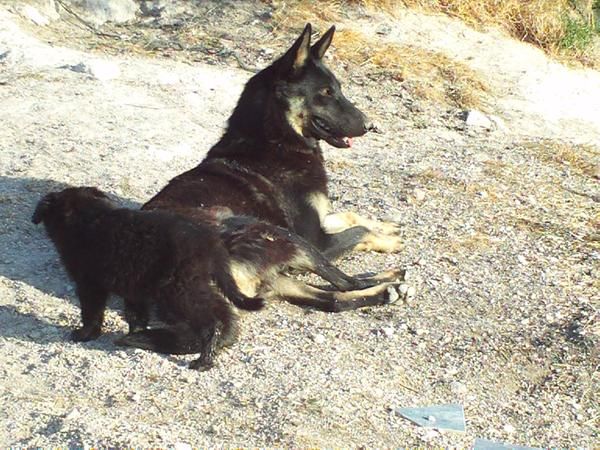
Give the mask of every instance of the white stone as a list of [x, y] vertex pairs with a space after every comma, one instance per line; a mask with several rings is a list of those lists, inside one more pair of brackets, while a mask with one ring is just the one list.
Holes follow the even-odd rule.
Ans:
[[421, 189], [417, 188], [415, 188], [413, 192], [413, 195], [416, 201], [418, 202], [422, 202], [425, 198], [426, 194], [424, 193], [426, 192]]
[[180, 442], [176, 442], [173, 446], [174, 450], [192, 450], [192, 446], [189, 444]]
[[78, 0], [73, 3], [82, 10], [85, 18], [96, 25], [101, 25], [107, 22], [120, 23], [127, 22], [135, 19], [136, 14], [139, 10], [139, 5], [133, 0]]
[[31, 5], [26, 5], [21, 8], [20, 13], [35, 24], [39, 26], [45, 26], [49, 24], [50, 20], [45, 16], [40, 13], [36, 8]]
[[101, 81], [107, 81], [116, 78], [120, 75], [120, 69], [117, 63], [112, 62], [110, 61], [97, 60], [90, 62], [86, 65], [87, 69], [87, 72], [95, 78]]
[[507, 425], [504, 425], [503, 429], [506, 433], [511, 434], [515, 432], [516, 431], [514, 426], [510, 424], [505, 424]]
[[465, 121], [467, 126], [477, 128], [481, 128], [485, 129], [490, 130], [494, 127], [494, 124], [486, 115], [479, 111], [475, 110], [471, 110], [467, 112]]
[[389, 326], [391, 327], [382, 327], [381, 331], [382, 331], [385, 336], [389, 338], [393, 336], [395, 331], [393, 327]]
[[315, 334], [317, 335], [313, 335], [312, 340], [317, 344], [321, 344], [325, 343], [326, 339], [324, 338], [326, 337], [321, 334]]
[[387, 289], [389, 301], [391, 303], [395, 303], [401, 297], [393, 286], [389, 286]]
[[457, 395], [462, 395], [466, 394], [467, 390], [467, 389], [466, 385], [458, 381], [454, 381], [450, 384], [450, 388], [453, 393]]

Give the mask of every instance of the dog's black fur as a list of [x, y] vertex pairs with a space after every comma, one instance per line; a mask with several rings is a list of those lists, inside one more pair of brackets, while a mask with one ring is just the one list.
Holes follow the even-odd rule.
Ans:
[[[311, 28], [309, 23], [296, 42], [281, 58], [249, 80], [230, 119], [227, 131], [197, 167], [175, 178], [142, 208], [148, 210], [171, 210], [196, 222], [209, 220], [210, 212], [228, 210], [234, 214], [216, 221], [236, 269], [234, 276], [238, 285], [248, 295], [260, 294], [266, 297], [279, 297], [291, 302], [311, 306], [328, 311], [339, 311], [388, 302], [388, 283], [402, 277], [403, 271], [392, 271], [367, 279], [349, 277], [330, 264], [327, 258], [334, 258], [351, 249], [376, 249], [390, 252], [397, 248], [396, 226], [384, 224], [391, 236], [373, 231], [369, 226], [378, 224], [351, 213], [336, 215], [334, 222], [343, 226], [336, 233], [326, 229], [325, 220], [328, 212], [327, 179], [319, 139], [342, 149], [351, 145], [351, 137], [363, 135], [370, 127], [365, 116], [344, 97], [337, 79], [324, 65], [322, 59], [333, 38], [334, 26], [310, 47]], [[332, 283], [338, 291], [325, 291], [285, 276], [283, 272], [289, 268], [314, 272]]]
[[[349, 276], [337, 268], [310, 243], [289, 230], [249, 216], [235, 216], [228, 207], [210, 207], [208, 208], [175, 208], [171, 211], [196, 223], [212, 225], [218, 229], [222, 240], [230, 255], [230, 267], [237, 284], [246, 295], [282, 299], [295, 304], [310, 306], [329, 312], [339, 312], [369, 306], [386, 304], [390, 299], [390, 291], [404, 275], [404, 270], [392, 270], [370, 276], [364, 275], [356, 277]], [[299, 281], [288, 276], [289, 271], [311, 272], [331, 283], [335, 289], [325, 290]]]
[[337, 216], [336, 223], [343, 225], [334, 232], [325, 225], [329, 202], [327, 196], [327, 177], [319, 141], [324, 140], [335, 147], [346, 148], [352, 144], [351, 138], [365, 134], [371, 126], [364, 114], [348, 101], [342, 93], [339, 82], [322, 60], [332, 40], [335, 28], [331, 28], [311, 47], [311, 27], [308, 23], [302, 34], [284, 55], [249, 80], [229, 120], [227, 130], [218, 143], [211, 148], [206, 158], [195, 168], [174, 178], [157, 195], [144, 205], [142, 209], [188, 209], [198, 207], [227, 206], [237, 215], [251, 216], [288, 229], [315, 245], [327, 258], [334, 258], [352, 249], [374, 249], [382, 251], [396, 251], [399, 247], [396, 225], [382, 224], [388, 232], [377, 234], [377, 224], [352, 213]]
[[[177, 354], [200, 353], [200, 357], [191, 363], [190, 367], [204, 370], [211, 367], [215, 352], [220, 346], [232, 343], [236, 336], [235, 316], [224, 296], [238, 307], [247, 310], [258, 310], [264, 305], [261, 298], [249, 298], [240, 292], [230, 271], [230, 257], [215, 227], [199, 222], [193, 223], [169, 212], [135, 211], [116, 207], [105, 194], [94, 188], [69, 188], [62, 191], [48, 194], [39, 202], [32, 218], [35, 224], [43, 222], [49, 236], [54, 243], [69, 274], [75, 283], [80, 302], [83, 326], [72, 333], [74, 341], [85, 341], [97, 338], [100, 334], [108, 295], [114, 293], [124, 298], [126, 319], [129, 325], [129, 334], [120, 340], [118, 344]], [[166, 325], [157, 329], [147, 329], [151, 311]]]

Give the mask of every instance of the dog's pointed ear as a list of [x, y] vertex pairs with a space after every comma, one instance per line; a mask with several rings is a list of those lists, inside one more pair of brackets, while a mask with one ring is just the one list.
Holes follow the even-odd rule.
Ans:
[[32, 217], [32, 221], [34, 224], [38, 224], [43, 221], [49, 208], [51, 208], [54, 202], [56, 197], [54, 193], [48, 194], [39, 201]]
[[307, 23], [303, 31], [299, 37], [282, 58], [283, 61], [285, 61], [284, 65], [291, 69], [293, 73], [299, 72], [304, 66], [308, 60], [310, 55], [310, 44], [312, 28], [310, 23]]
[[329, 28], [329, 30], [312, 46], [311, 51], [312, 56], [317, 59], [322, 59], [322, 58], [329, 47], [332, 41], [335, 30], [335, 24]]

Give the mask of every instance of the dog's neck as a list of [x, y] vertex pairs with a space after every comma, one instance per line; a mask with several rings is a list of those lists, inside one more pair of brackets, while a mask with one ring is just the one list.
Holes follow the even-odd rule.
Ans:
[[279, 151], [284, 150], [305, 153], [317, 153], [321, 151], [318, 139], [301, 135], [291, 127], [284, 114], [286, 106], [279, 104], [275, 97], [273, 84], [276, 70], [274, 66], [270, 66], [251, 78], [246, 85], [237, 105], [228, 121], [228, 128], [214, 148], [229, 148], [243, 145], [248, 148], [264, 151], [274, 150]]

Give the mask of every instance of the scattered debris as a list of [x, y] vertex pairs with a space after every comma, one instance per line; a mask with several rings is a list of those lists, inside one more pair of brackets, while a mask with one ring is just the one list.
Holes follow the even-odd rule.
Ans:
[[473, 450], [539, 450], [539, 448], [529, 447], [510, 444], [501, 443], [487, 440], [479, 438], [476, 438], [473, 446]]
[[464, 432], [466, 430], [464, 412], [463, 406], [459, 404], [447, 404], [441, 405], [421, 407], [398, 408], [395, 413], [423, 427], [441, 429], [445, 429]]

